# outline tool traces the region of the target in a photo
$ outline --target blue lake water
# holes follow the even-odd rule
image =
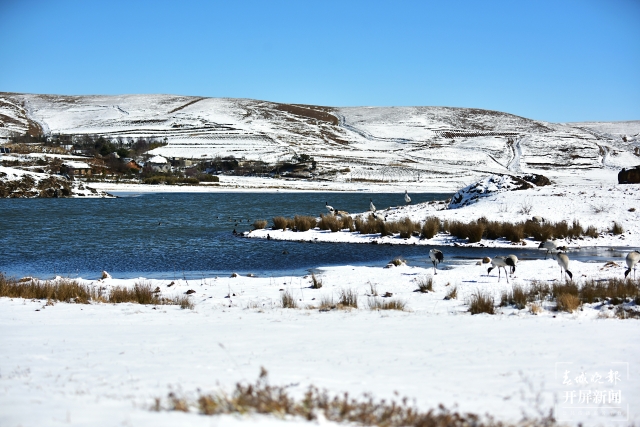
[[[244,274],[273,275],[285,272],[299,274],[320,266],[349,264],[382,266],[397,256],[405,258],[413,265],[425,264],[429,247],[355,244],[285,242],[233,237],[232,230],[247,231],[255,219],[267,219],[270,223],[273,216],[316,215],[326,212],[325,201],[341,211],[360,212],[368,210],[370,196],[379,209],[403,204],[403,193],[259,193],[180,193],[126,194],[116,199],[0,199],[0,272],[17,277],[29,275],[47,279],[56,275],[94,279],[104,270],[119,278],[143,277],[154,278],[193,278],[234,273]],[[504,249],[449,247],[443,249],[448,262],[504,254]],[[572,259],[599,260],[620,258],[623,254],[618,250],[592,248],[584,250]],[[411,194],[414,203],[448,198],[451,194]],[[514,248],[508,250],[522,259],[541,257],[539,250]]]

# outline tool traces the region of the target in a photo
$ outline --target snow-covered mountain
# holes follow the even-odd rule
[[[164,95],[71,96],[0,93],[0,142],[9,136],[26,132],[52,134],[98,134],[118,138],[153,137],[166,140],[168,145],[154,150],[154,154],[172,157],[208,158],[219,155],[273,162],[299,153],[313,156],[323,171],[334,171],[326,176],[334,180],[402,182],[429,181],[454,181],[462,185],[489,173],[530,172],[551,176],[562,175],[578,170],[615,169],[639,164],[640,121],[576,123],[552,123],[529,119],[502,112],[465,108],[435,107],[355,107],[341,108],[286,104],[246,99],[211,98]]]

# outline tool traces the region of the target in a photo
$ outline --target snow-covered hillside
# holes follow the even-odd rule
[[[640,121],[600,123],[572,123],[556,124],[529,119],[501,112],[466,108],[432,107],[356,107],[340,108],[285,104],[245,99],[209,98],[163,95],[77,96],[37,95],[0,93],[0,141],[8,136],[41,129],[48,134],[95,134],[126,138],[142,136],[166,139],[169,145],[155,149],[153,153],[171,157],[208,158],[231,155],[270,162],[289,158],[295,154],[308,154],[314,157],[322,170],[335,172],[328,177],[337,182],[380,182],[429,183],[442,187],[459,188],[487,174],[511,172],[540,173],[553,179],[563,179],[568,172],[629,167],[639,163]]]

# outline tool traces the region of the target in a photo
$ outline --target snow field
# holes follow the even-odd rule
[[[265,421],[261,418],[215,417],[149,411],[156,397],[165,398],[171,391],[188,398],[223,388],[228,390],[238,381],[254,382],[262,365],[269,371],[271,384],[288,385],[291,394],[300,396],[309,384],[337,393],[347,391],[355,396],[368,391],[378,398],[399,398],[393,392],[413,398],[422,410],[444,405],[513,421],[520,419],[522,410],[532,416],[561,402],[568,389],[558,377],[558,363],[571,363],[572,378],[581,370],[591,370],[628,362],[630,379],[639,377],[640,344],[636,338],[638,320],[605,319],[613,311],[593,303],[574,313],[554,312],[551,303],[545,303],[543,312],[535,316],[527,309],[499,308],[496,315],[468,315],[464,301],[479,289],[497,297],[511,286],[474,262],[448,264],[445,250],[445,262],[434,277],[434,293],[418,293],[416,280],[433,275],[426,265],[388,268],[344,266],[319,269],[315,274],[324,282],[321,289],[310,289],[310,277],[224,277],[174,281],[148,280],[153,286],[160,286],[163,296],[178,295],[194,288],[195,310],[182,310],[175,306],[57,304],[44,307],[44,301],[0,298],[0,425],[168,425],[173,421],[185,425],[229,424]],[[280,304],[282,291],[289,291],[302,307],[318,304],[324,295],[336,298],[342,288],[356,291],[360,308],[351,310],[283,309]],[[533,278],[548,283],[558,282],[560,271],[554,260],[521,260],[510,283],[527,286]],[[570,267],[578,281],[623,276],[624,267],[603,268],[601,264],[573,262]],[[370,311],[366,304],[373,285],[380,296],[387,292],[407,303],[407,311]],[[630,406],[630,421],[640,418],[635,402],[640,401],[640,384],[624,377],[617,386]],[[566,421],[570,424],[596,425],[603,420],[584,415]],[[100,286],[127,285],[143,280],[104,279]],[[458,300],[443,300],[452,285],[458,287]]]

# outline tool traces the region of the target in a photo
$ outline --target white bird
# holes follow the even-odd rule
[[[429,256],[433,264],[434,268],[434,275],[437,274],[436,270],[437,264],[443,262],[444,258],[443,253],[439,250],[435,249],[431,249],[429,252]]]
[[[633,251],[628,253],[626,257],[626,263],[628,267],[629,268],[624,272],[625,279],[633,268],[634,274],[634,281],[635,279],[635,275],[636,265],[640,260],[640,252],[638,251]]]
[[[335,212],[334,208],[332,206],[328,205],[328,202],[325,202],[326,207],[328,211],[330,214],[334,214]]]
[[[372,201],[371,197],[370,200],[370,211],[372,212],[376,212],[376,208]]]
[[[411,199],[407,192],[407,190],[405,190],[405,192],[404,199],[407,204],[411,203]]]
[[[507,273],[506,266],[512,267],[512,271],[515,271],[515,265],[512,259],[508,257],[504,256],[496,256],[491,259],[491,267],[488,268],[488,275],[490,274],[491,270],[497,267],[499,274],[499,282],[500,280],[500,268],[504,269],[506,278],[507,278],[507,283],[509,283],[508,275]]]
[[[569,262],[569,258],[566,254],[561,252],[557,252],[555,256],[557,262],[561,269],[561,280],[563,276],[562,274],[563,270],[564,270],[571,280],[572,278],[572,273],[568,270]]]

